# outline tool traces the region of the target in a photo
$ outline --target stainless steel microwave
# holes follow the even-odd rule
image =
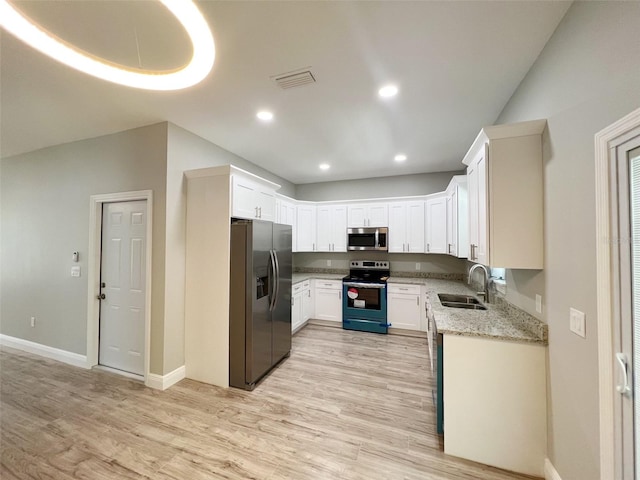
[[[347,228],[347,247],[349,251],[388,251],[388,227],[369,227],[365,228]]]

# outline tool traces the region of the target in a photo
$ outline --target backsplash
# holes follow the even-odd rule
[[[444,280],[463,281],[466,274],[458,273],[419,272],[409,272],[397,271],[392,268],[391,271],[391,276],[397,277],[408,278],[442,279]],[[308,273],[327,274],[348,275],[349,269],[333,268],[305,267],[296,267],[294,269],[294,273]]]
[[[335,273],[348,272],[350,261],[355,260],[370,260],[389,261],[392,274],[398,274],[405,273],[409,276],[424,278],[441,278],[452,279],[463,278],[459,275],[466,275],[466,261],[452,256],[436,254],[419,254],[372,252],[343,252],[339,253],[323,252],[302,252],[293,254],[294,269],[299,272],[306,273]],[[440,274],[440,276],[424,275],[426,274]],[[452,278],[450,274],[458,275]]]

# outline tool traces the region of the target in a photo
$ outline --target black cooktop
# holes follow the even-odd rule
[[[377,283],[385,283],[389,277],[390,273],[389,267],[389,263],[385,261],[368,261],[351,261],[349,266],[351,266],[349,275],[343,278],[343,282]]]

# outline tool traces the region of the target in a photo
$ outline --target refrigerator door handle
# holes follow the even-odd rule
[[[273,311],[274,307],[275,293],[275,281],[276,275],[274,258],[274,254],[273,250],[269,250],[270,261],[269,270],[269,296],[270,294],[269,303],[269,311]]]
[[[273,301],[273,309],[275,310],[277,303],[279,295],[280,285],[280,271],[278,257],[277,252],[272,249],[275,268],[275,291]]]

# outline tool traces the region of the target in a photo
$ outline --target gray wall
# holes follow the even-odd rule
[[[419,174],[357,180],[349,180],[297,185],[294,198],[298,200],[315,201],[349,200],[388,197],[395,197],[419,195],[425,195],[444,191],[454,175],[466,174],[466,170],[457,171]],[[461,161],[460,167],[464,167]]]
[[[279,184],[282,186],[281,193],[292,195],[295,189],[291,183],[264,170],[242,158],[207,141],[196,135],[173,124],[168,124],[167,160],[166,261],[165,314],[165,341],[164,374],[168,373],[184,364],[184,330],[186,211],[186,181],[183,171],[194,169],[231,164]]]
[[[637,38],[640,21],[640,2],[575,2],[572,6],[536,62],[504,109],[497,123],[503,123],[540,118],[548,118],[548,130],[544,133],[545,213],[545,272],[508,271],[508,299],[532,312],[536,293],[543,294],[544,317],[549,326],[549,430],[548,455],[563,479],[599,480],[599,432],[597,325],[596,310],[594,134],[640,106],[640,43]],[[586,313],[586,340],[569,332],[569,307],[574,307]]]
[[[2,231],[1,274],[2,296],[0,333],[80,354],[86,354],[87,292],[87,257],[89,226],[89,199],[91,195],[147,189],[153,190],[153,204],[151,367],[152,373],[161,373],[163,352],[166,149],[166,124],[159,124],[110,135],[51,147],[29,153],[2,159],[1,197],[2,209]],[[71,278],[72,251],[80,251],[81,278]],[[37,316],[36,327],[30,328],[29,316]]]

